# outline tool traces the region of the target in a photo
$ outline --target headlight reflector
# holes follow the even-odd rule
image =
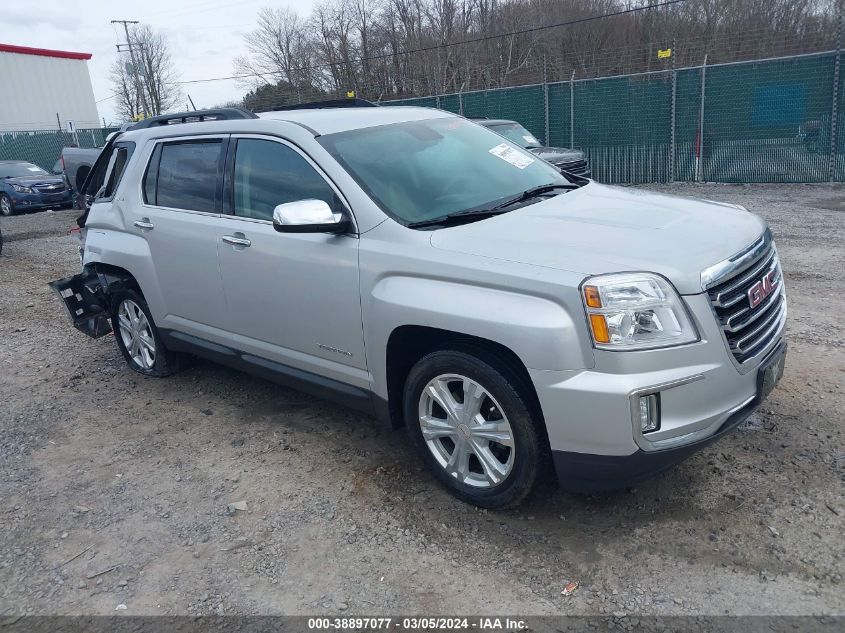
[[[582,297],[591,327],[594,343],[597,348],[617,350],[635,350],[671,346],[698,341],[698,334],[678,294],[667,281],[660,276],[648,273],[620,273],[591,277],[582,286]]]
[[[31,193],[34,191],[29,187],[23,186],[16,184],[12,184],[12,187],[16,192],[21,193]]]

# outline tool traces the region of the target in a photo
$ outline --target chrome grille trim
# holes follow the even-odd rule
[[[702,290],[707,290],[711,287],[727,280],[746,269],[749,264],[757,260],[760,255],[768,250],[772,244],[772,237],[770,231],[767,227],[762,236],[749,246],[735,255],[704,270],[701,274],[701,280]]]
[[[733,306],[741,300],[744,296],[741,291],[734,296],[727,300],[725,298],[741,289],[744,286],[756,279],[764,273],[770,271],[775,265],[775,254],[773,249],[768,257],[764,257],[758,264],[752,266],[748,272],[742,273],[737,275],[732,279],[727,287],[720,286],[720,290],[716,296],[715,305],[725,308]]]
[[[738,369],[744,373],[744,367],[751,367],[750,362],[764,353],[775,343],[785,325],[787,309],[783,276],[775,248],[768,230],[763,236],[737,256],[728,260],[729,266],[723,262],[708,270],[719,269],[724,271],[723,276],[714,280],[708,285],[707,290],[713,312],[718,322],[723,339]],[[752,309],[748,297],[749,290],[767,274],[775,270],[774,279],[778,284],[774,292],[763,300],[761,304]]]

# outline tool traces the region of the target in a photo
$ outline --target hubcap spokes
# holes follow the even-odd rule
[[[449,474],[465,484],[481,488],[491,487],[503,482],[512,469],[514,460],[514,442],[512,429],[501,407],[485,388],[475,381],[460,375],[450,374],[439,376],[431,380],[423,390],[419,404],[419,421],[423,436],[429,449],[437,461]]]
[[[142,309],[134,301],[127,299],[121,303],[118,312],[118,324],[122,341],[132,360],[143,369],[151,369],[155,362],[155,342],[149,322]]]

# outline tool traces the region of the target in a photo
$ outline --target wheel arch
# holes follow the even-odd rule
[[[123,290],[133,290],[139,292],[143,297],[144,295],[142,288],[134,275],[129,271],[121,267],[105,263],[97,262],[85,266],[85,268],[92,271],[97,274],[101,286],[105,297],[108,299],[117,292]]]
[[[423,356],[435,351],[444,350],[460,351],[477,357],[500,370],[511,380],[515,382],[518,389],[525,398],[534,418],[541,424],[543,436],[546,436],[545,424],[538,396],[525,365],[516,353],[505,345],[488,339],[433,327],[414,325],[403,325],[394,329],[389,336],[386,350],[387,402],[391,424],[395,427],[404,426],[402,413],[404,384],[411,369]]]

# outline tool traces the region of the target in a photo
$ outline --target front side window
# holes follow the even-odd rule
[[[335,194],[323,177],[300,155],[293,149],[279,142],[255,139],[239,139],[237,143],[234,170],[234,214],[243,217],[266,220],[272,220],[274,208],[280,204],[307,199],[320,199],[335,207]]]
[[[197,141],[164,143],[154,153],[144,181],[145,200],[150,204],[166,207],[212,213],[217,213],[217,202],[218,178],[222,144],[219,139],[209,141]]]
[[[450,117],[390,124],[322,136],[318,140],[386,213],[406,224],[428,221],[451,214],[489,206],[533,188],[548,185],[572,186],[558,170],[523,149],[516,147],[492,131],[463,119]]]

